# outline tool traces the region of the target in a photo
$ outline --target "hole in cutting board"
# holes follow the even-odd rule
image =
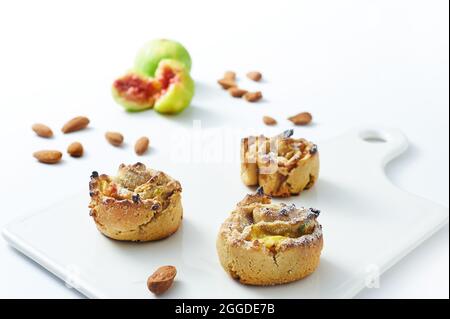
[[[388,142],[384,139],[380,137],[364,137],[363,140],[370,143],[385,143]]]
[[[387,139],[384,138],[380,133],[373,131],[365,131],[360,134],[361,139],[366,142],[371,143],[377,144],[382,143],[387,143]]]

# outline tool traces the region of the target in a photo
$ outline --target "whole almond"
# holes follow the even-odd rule
[[[262,78],[262,74],[260,72],[256,71],[252,71],[248,73],[247,72],[247,77],[250,79],[254,81],[260,81]]]
[[[237,87],[231,87],[233,88],[229,88],[228,90],[231,96],[234,97],[240,98],[245,95],[248,91],[243,89],[241,89]]]
[[[135,144],[135,151],[137,155],[143,155],[147,150],[149,146],[149,139],[145,136],[138,139]]]
[[[289,120],[296,125],[307,125],[311,123],[312,119],[312,115],[308,112],[303,112],[298,114],[297,114],[288,118],[288,120]]]
[[[247,92],[244,96],[245,99],[249,102],[255,102],[261,99],[262,97],[262,93],[259,91],[255,92]]]
[[[263,122],[267,125],[276,125],[277,123],[277,121],[273,118],[269,116],[263,116]]]
[[[84,150],[82,144],[78,142],[74,142],[70,144],[67,149],[68,154],[73,157],[81,157],[83,154]]]
[[[76,131],[81,130],[87,127],[89,123],[90,122],[88,118],[83,116],[79,116],[70,120],[62,127],[61,131],[66,134],[66,133],[70,133]]]
[[[34,154],[32,155],[40,162],[48,164],[54,164],[60,161],[62,157],[62,153],[58,151],[54,150],[43,150],[32,153]]]
[[[124,138],[122,134],[118,132],[106,132],[105,135],[105,137],[109,143],[115,146],[120,146],[123,142]]]
[[[223,79],[235,81],[236,79],[236,73],[232,71],[226,71],[224,75]]]
[[[159,295],[167,291],[171,287],[176,276],[177,272],[176,268],[173,266],[162,266],[155,271],[148,279],[147,284],[148,289],[154,294]]]
[[[236,87],[237,86],[234,80],[226,79],[222,79],[218,80],[218,82],[222,87],[222,88],[227,90],[228,89],[232,87]]]
[[[51,129],[47,126],[43,124],[39,123],[36,123],[32,125],[32,129],[38,136],[42,137],[49,138],[53,136],[53,133]]]

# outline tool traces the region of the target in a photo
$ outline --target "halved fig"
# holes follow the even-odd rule
[[[156,70],[155,78],[147,77],[138,71],[134,70],[114,81],[112,90],[114,99],[128,111],[138,111],[148,109],[154,107],[157,112],[170,114],[180,112],[186,108],[190,103],[194,94],[195,86],[193,79],[190,76],[183,63],[175,60],[167,59],[160,61]]]
[[[177,61],[167,59],[160,62],[156,71],[155,76],[156,80],[161,84],[161,90],[159,96],[155,102],[154,109],[161,113],[172,114],[180,112],[186,108],[190,103],[193,97],[195,89],[195,85],[193,80],[186,69],[183,64]]]
[[[155,95],[157,95],[161,88],[161,86],[159,82],[145,76],[132,71],[131,71],[114,81],[112,90],[113,96],[117,103],[123,106],[128,111],[139,111],[152,108],[155,102]]]

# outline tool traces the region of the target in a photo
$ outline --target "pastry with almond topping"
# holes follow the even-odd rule
[[[242,201],[238,203],[235,209],[222,225],[217,240],[217,250],[221,265],[231,276],[244,284],[253,285],[274,285],[287,283],[299,280],[309,275],[315,271],[319,264],[323,243],[322,226],[316,221],[321,211],[311,208],[298,208],[293,204],[279,204],[271,203],[271,198],[263,193],[260,187],[255,194],[246,196]]]
[[[91,200],[89,207],[90,213],[94,220],[99,231],[111,238],[126,241],[151,241],[165,238],[176,232],[181,224],[183,213],[181,201],[181,186],[179,182],[162,172],[147,168],[143,163],[137,163],[133,165],[120,164],[117,176],[100,175],[96,172],[92,173],[89,185]]]
[[[276,197],[286,197],[299,194],[303,190],[311,188],[317,180],[319,175],[319,155],[317,145],[314,144],[302,138],[292,138],[293,130],[288,130],[280,134],[270,138],[263,136],[252,136],[242,139],[241,144],[241,178],[244,184],[248,186],[261,186],[265,194]]]

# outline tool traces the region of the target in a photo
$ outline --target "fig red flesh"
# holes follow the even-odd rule
[[[130,74],[118,79],[114,83],[114,88],[122,95],[126,95],[128,99],[137,102],[146,102],[152,99],[158,90],[153,82],[146,81],[139,77],[132,74]]]

